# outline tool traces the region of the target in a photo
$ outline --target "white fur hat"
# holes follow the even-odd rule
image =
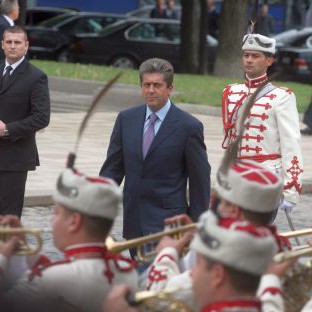
[[[269,52],[267,53],[275,54],[275,48],[276,40],[259,34],[249,34],[244,36],[242,49],[243,51],[247,50],[256,51]]]
[[[90,216],[107,218],[108,219],[114,220],[121,208],[122,202],[122,194],[117,184],[112,180],[108,178],[97,177],[91,178],[70,169],[65,169],[60,175],[57,182],[56,189],[53,195],[54,201],[66,207],[66,208],[74,210]]]
[[[216,190],[220,197],[247,210],[260,213],[273,212],[278,206],[279,202],[282,197],[283,184],[281,178],[274,173],[262,167],[257,163],[250,161],[244,161],[236,162],[231,165],[226,176],[222,175],[222,173],[218,172],[216,182]]]
[[[191,244],[191,248],[197,252],[211,259],[242,272],[260,275],[264,273],[277,250],[275,240],[269,229],[262,227],[257,227],[248,222],[235,219],[219,219],[212,211],[208,211],[201,216],[197,229],[197,232]]]

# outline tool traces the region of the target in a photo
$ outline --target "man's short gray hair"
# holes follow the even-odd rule
[[[1,4],[0,9],[1,14],[6,15],[8,15],[13,11],[14,7],[18,5],[18,0],[2,0]]]
[[[168,86],[172,86],[173,81],[174,71],[173,67],[171,63],[163,59],[157,58],[153,58],[147,60],[142,63],[139,69],[140,81],[142,84],[143,76],[144,74],[151,73],[160,73],[164,75],[164,79],[167,85]]]

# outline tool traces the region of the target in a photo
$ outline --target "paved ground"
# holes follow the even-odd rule
[[[57,259],[61,258],[61,255],[53,245],[50,220],[52,215],[52,210],[51,206],[47,206],[43,207],[33,207],[24,209],[22,220],[24,226],[28,228],[40,228],[43,232],[42,236],[44,241],[43,249],[44,253],[48,255],[53,259]],[[312,227],[311,208],[312,198],[312,194],[304,194],[301,198],[300,203],[295,208],[291,216],[294,225],[296,229],[302,229]],[[286,217],[282,211],[280,211],[277,216],[275,223],[279,232],[288,232],[290,229]],[[112,237],[117,240],[121,240],[122,238],[121,234],[122,228],[122,217],[120,213],[116,220],[113,228],[111,232]],[[306,238],[300,238],[300,242],[304,243]],[[296,245],[295,240],[292,244]]]
[[[37,134],[37,139],[41,162],[41,166],[34,172],[30,172],[26,187],[26,205],[39,205],[48,201],[54,187],[54,184],[59,173],[64,167],[68,153],[73,150],[76,141],[78,129],[87,109],[99,87],[99,83],[79,82],[61,79],[51,79],[51,89],[52,111],[50,126]],[[87,174],[97,174],[105,158],[107,148],[114,121],[119,110],[142,101],[139,89],[134,87],[126,88],[122,86],[117,86],[104,101],[100,107],[100,111],[95,113],[91,119],[80,143],[78,151],[76,165],[78,169]],[[207,146],[209,161],[212,168],[212,178],[213,180],[223,154],[221,143],[223,135],[220,114],[220,110],[216,109],[184,104],[182,108],[192,113],[203,122],[205,129],[205,141]],[[304,180],[305,190],[312,190],[312,164],[309,160],[312,153],[311,137],[302,137],[302,146],[305,163]]]
[[[92,100],[93,96],[101,85],[99,83],[81,82],[50,78],[52,109],[50,126],[37,134],[37,139],[41,162],[41,166],[34,172],[30,172],[26,187],[26,206],[35,206],[24,210],[22,220],[25,225],[44,229],[49,227],[51,212],[50,203],[51,205],[51,197],[58,174],[65,168],[66,158],[69,152],[73,150],[76,141],[78,129],[88,107]],[[80,143],[77,155],[76,166],[81,172],[91,175],[97,175],[105,157],[112,128],[118,111],[124,107],[125,102],[129,106],[141,102],[139,89],[134,87],[127,87],[117,85],[106,99],[100,109],[91,119]],[[220,144],[223,135],[220,114],[220,110],[216,109],[189,105],[181,105],[182,108],[192,113],[203,122],[205,129],[205,140],[207,147],[209,160],[212,168],[212,183],[223,153]],[[312,222],[311,211],[312,195],[303,195],[293,215],[295,225],[298,229],[311,226]],[[302,146],[305,162],[304,183],[305,191],[312,192],[312,163],[310,162],[312,151],[311,137],[302,137]],[[278,215],[277,222],[281,230],[289,230],[284,215]],[[120,238],[121,228],[121,218],[120,216],[113,230],[113,234],[116,238]],[[50,234],[45,234],[46,250],[54,254]]]

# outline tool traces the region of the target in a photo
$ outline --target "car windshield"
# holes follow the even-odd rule
[[[120,20],[116,22],[107,26],[100,32],[99,33],[100,36],[106,36],[112,33],[121,29],[127,25],[127,21],[124,20]]]
[[[69,16],[71,16],[71,14],[66,13],[53,17],[38,24],[38,26],[47,27],[52,27],[68,19]]]
[[[134,40],[149,40],[155,42],[166,42],[164,41],[173,42],[180,42],[180,24],[173,24],[151,23],[138,23],[131,28],[130,28],[126,35],[129,39]]]

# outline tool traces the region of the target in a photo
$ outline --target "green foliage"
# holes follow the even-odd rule
[[[205,75],[206,76],[183,74],[175,74],[173,101],[180,103],[189,103],[213,106],[221,106],[221,99],[223,88],[228,84],[238,82],[232,79],[228,78]],[[95,65],[60,63],[49,61],[37,61],[31,61],[50,76],[57,76],[78,79],[102,81],[107,81],[116,75],[120,70],[115,68],[99,65]],[[278,85],[290,88],[296,95],[298,108],[299,112],[304,112],[311,100],[311,85],[292,82],[277,82]],[[119,83],[139,85],[138,70],[124,70]]]

